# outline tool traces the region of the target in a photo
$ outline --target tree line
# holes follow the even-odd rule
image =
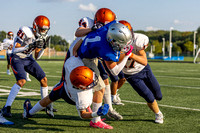
[[[194,46],[194,31],[188,31],[180,32],[182,31],[173,30],[172,33],[172,42],[173,46],[172,48],[172,52],[182,54],[192,55]],[[153,31],[148,31],[138,30],[133,32],[137,33],[141,33],[147,35],[149,38],[149,47],[145,50],[148,52],[152,51],[151,50],[151,46],[153,46],[153,53],[156,54],[162,54],[163,40],[164,38],[165,42],[165,52],[168,52],[169,44],[169,35],[170,31],[161,30]],[[58,35],[51,35],[51,42],[50,46],[51,48],[55,48],[56,51],[67,51],[70,45],[65,39]],[[195,31],[197,31],[196,36],[196,43],[197,47],[200,47],[200,27]],[[2,42],[6,37],[6,32],[4,31],[0,31],[0,42]]]

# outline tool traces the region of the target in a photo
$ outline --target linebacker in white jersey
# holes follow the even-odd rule
[[[161,124],[163,123],[163,115],[161,111],[160,111],[156,100],[161,100],[162,98],[162,94],[160,88],[160,86],[151,69],[148,63],[147,62],[146,52],[144,51],[147,47],[149,42],[149,38],[145,35],[144,34],[134,33],[134,41],[132,44],[132,45],[134,48],[131,55],[124,68],[123,69],[124,74],[126,79],[139,95],[144,98],[147,102],[148,107],[155,113],[155,122]],[[121,23],[127,26],[133,32],[131,25],[126,21],[122,21]]]
[[[35,58],[38,59],[41,57],[49,41],[49,37],[48,37],[47,33],[50,28],[50,22],[48,18],[46,16],[40,15],[35,18],[33,22],[33,26],[32,28],[25,26],[20,27],[16,37],[15,36],[14,45],[12,51],[13,52],[11,56],[11,64],[13,72],[17,81],[13,86],[8,97],[5,105],[1,111],[4,117],[11,117],[11,106],[15,98],[20,90],[24,85],[26,82],[26,72],[27,72],[37,79],[40,83],[41,87],[40,88],[41,92],[41,96],[42,98],[48,95],[48,91],[47,80],[45,73],[33,57],[31,52],[35,51]]]
[[[13,45],[14,41],[13,39],[14,35],[12,31],[9,31],[7,34],[7,38],[3,40],[4,48],[5,49],[6,48],[7,63],[7,74],[10,75],[11,75],[9,68],[10,68],[10,59],[12,52]]]
[[[105,8],[101,8],[96,12],[94,20],[90,19],[89,17],[85,17],[81,19],[80,19],[79,23],[79,27],[76,31],[75,36],[79,37],[79,41],[80,39],[80,37],[86,36],[89,32],[94,31],[97,29],[98,29],[104,25],[116,19],[115,13],[110,10],[111,9]],[[117,120],[122,120],[123,118],[112,106],[110,86],[109,82],[108,75],[104,69],[104,68],[100,60],[98,62],[98,68],[100,72],[100,75],[103,80],[105,84],[104,102],[104,103],[109,104],[109,111],[107,115],[110,118]],[[74,50],[75,51],[78,49],[76,44]],[[74,53],[75,57],[77,54],[78,53]]]

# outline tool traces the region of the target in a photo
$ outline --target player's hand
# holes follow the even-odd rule
[[[43,49],[47,49],[46,48],[50,42],[49,43],[50,39],[50,36],[48,36],[44,42],[44,44]]]
[[[45,41],[43,38],[40,38],[35,41],[37,49],[38,48],[43,48]]]
[[[126,56],[130,54],[132,52],[133,48],[132,44],[131,46],[130,44],[129,49],[125,54]]]
[[[109,105],[108,104],[104,104],[104,106],[99,107],[98,112],[97,110],[97,115],[100,116],[106,115],[107,114],[109,109]]]
[[[36,42],[32,42],[34,43],[31,43],[25,46],[26,49],[31,49],[36,47]]]
[[[91,31],[94,31],[104,26],[102,25],[104,24],[98,23],[97,23],[93,25],[91,29],[93,30]]]

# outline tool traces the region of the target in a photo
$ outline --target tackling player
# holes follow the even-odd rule
[[[91,69],[94,70],[98,77],[99,81],[96,87],[95,88],[96,91],[100,89],[104,89],[105,85],[101,77],[100,78],[100,73],[98,67],[97,68],[98,58],[102,58],[105,62],[109,69],[114,75],[119,75],[117,74],[121,71],[130,55],[131,47],[129,49],[129,45],[132,41],[132,36],[130,31],[127,27],[122,24],[118,23],[115,22],[117,21],[112,21],[94,32],[90,32],[86,37],[83,42],[80,39],[77,43],[77,45],[80,45],[79,43],[81,43],[80,49],[79,47],[78,51],[78,55],[82,60],[85,66],[87,66]],[[121,50],[122,52],[123,50],[126,54],[125,58],[123,59],[121,63],[117,64],[117,63],[119,59]],[[100,107],[101,104],[97,104],[94,106]],[[100,93],[97,95],[102,96],[103,94],[104,93]]]
[[[82,37],[86,35],[90,32],[94,31],[100,28],[106,24],[116,19],[116,16],[114,12],[107,8],[100,8],[95,14],[94,20],[90,19],[89,17],[85,17],[80,20],[79,23],[79,27],[76,31],[75,35],[78,37]],[[100,60],[98,62],[98,68],[100,72],[100,75],[103,80],[105,84],[104,102],[108,104],[109,104],[109,111],[107,115],[109,118],[113,118],[116,120],[122,120],[123,118],[117,111],[113,109],[112,104],[111,98],[110,87],[108,76]],[[80,47],[75,46],[74,51],[78,51],[76,50]],[[78,53],[74,52],[74,55],[77,56],[77,54]],[[81,39],[79,38],[78,38],[79,40]]]
[[[147,61],[146,52],[144,51],[147,47],[148,45],[149,39],[146,35],[137,33],[134,33],[133,40],[135,41],[131,44],[134,48],[132,52],[133,52],[129,58],[123,70],[126,79],[138,94],[146,100],[147,102],[148,107],[155,113],[155,123],[163,124],[163,115],[161,111],[160,111],[156,100],[160,100],[162,99],[162,95],[161,91],[160,86],[151,69]],[[126,21],[122,20],[124,21],[119,22],[125,25],[133,32],[131,25]]]
[[[35,58],[38,59],[42,56],[49,40],[49,38],[47,34],[49,29],[50,29],[50,22],[48,18],[46,16],[40,15],[35,18],[33,22],[33,26],[32,28],[25,26],[20,27],[16,37],[15,38],[14,45],[12,51],[13,52],[11,56],[11,64],[13,72],[17,81],[13,86],[8,97],[5,105],[1,111],[4,117],[11,117],[11,106],[15,98],[20,90],[24,85],[26,82],[26,72],[27,72],[37,79],[40,83],[41,87],[40,88],[41,92],[41,96],[42,98],[48,95],[48,91],[47,80],[46,76],[44,72],[37,62],[35,60],[32,55],[32,52],[35,51]]]

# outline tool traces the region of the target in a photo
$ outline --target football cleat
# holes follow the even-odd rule
[[[50,104],[45,108],[46,114],[50,117],[54,117],[53,108],[53,104],[52,103]]]
[[[113,127],[107,124],[102,121],[97,121],[99,122],[93,123],[91,120],[90,122],[90,126],[96,128],[109,129],[113,129]]]
[[[163,124],[163,119],[164,117],[162,113],[157,113],[159,114],[155,114],[155,123],[162,124]]]
[[[124,103],[122,103],[120,98],[119,95],[120,94],[117,94],[115,99],[112,100],[112,104],[115,105],[124,105]]]
[[[112,111],[109,110],[107,114],[107,118],[108,117],[112,119],[118,120],[122,120],[123,118],[117,111],[113,109]]]
[[[14,123],[10,121],[9,121],[3,117],[1,113],[0,114],[0,125],[14,125]]]
[[[31,103],[29,99],[28,99],[26,100],[25,101],[23,106],[24,110],[24,111],[22,115],[24,119],[26,119],[31,117],[33,116],[29,114],[29,112],[32,108]]]
[[[1,110],[2,115],[5,117],[12,117],[11,110],[11,106],[7,106],[7,107],[4,106]]]

